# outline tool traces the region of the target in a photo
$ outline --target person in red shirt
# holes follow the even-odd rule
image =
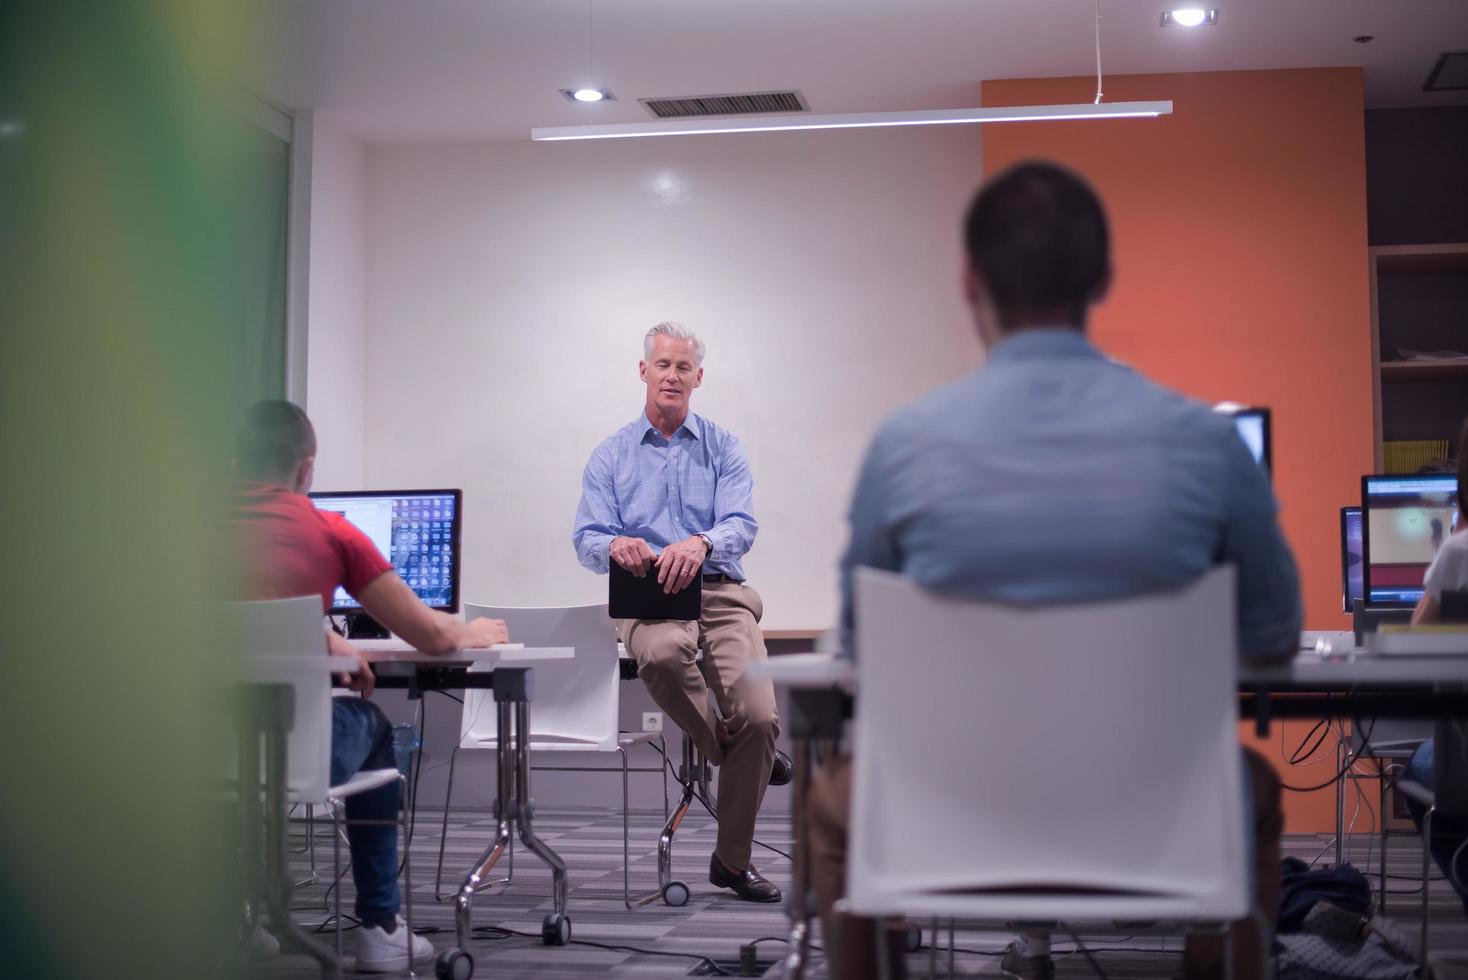
[[[238,436],[236,462],[238,480],[229,517],[244,564],[242,594],[251,600],[320,595],[325,615],[338,585],[354,597],[373,618],[419,650],[433,655],[508,641],[503,620],[481,619],[468,623],[425,606],[396,573],[369,538],[339,514],[318,510],[307,496],[312,482],[317,445],[314,429],[304,411],[289,401],[260,401],[248,409]],[[357,970],[371,972],[398,971],[433,957],[433,946],[422,937],[410,936],[398,912],[396,815],[400,789],[394,784],[347,799],[347,820],[376,821],[382,825],[347,825],[356,897]],[[331,782],[338,785],[360,770],[395,767],[391,723],[369,698],[375,677],[364,660],[360,670],[340,681],[363,696],[333,698]],[[346,639],[323,628],[323,652],[362,658]]]

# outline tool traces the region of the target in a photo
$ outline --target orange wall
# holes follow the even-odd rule
[[[1172,99],[1174,114],[1156,119],[1000,124],[984,128],[983,167],[986,176],[1024,158],[1047,158],[1075,168],[1095,185],[1110,215],[1116,276],[1111,295],[1095,312],[1090,331],[1101,348],[1162,383],[1205,401],[1233,400],[1272,408],[1274,480],[1284,530],[1300,566],[1308,629],[1347,629],[1350,618],[1341,613],[1338,508],[1358,501],[1360,475],[1371,470],[1373,421],[1364,150],[1364,105],[1361,72],[1354,68],[1107,77],[1106,101]],[[1088,102],[1094,94],[1094,78],[986,81],[982,99],[990,106]],[[1333,793],[1286,796],[1289,830],[1324,830],[1334,826]],[[1322,783],[1325,765],[1283,773],[1295,785]],[[1300,737],[1290,725],[1285,739],[1291,749]],[[1278,758],[1279,732],[1268,741]]]

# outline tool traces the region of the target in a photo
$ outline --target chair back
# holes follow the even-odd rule
[[[295,702],[294,723],[287,741],[287,787],[293,801],[317,803],[325,800],[329,788],[332,714],[330,701],[332,679],[329,672],[289,670],[289,661],[321,659],[327,654],[320,595],[284,599],[223,603],[220,611],[226,638],[238,655],[247,658],[265,658],[281,664],[281,681],[292,684]]]
[[[618,742],[620,677],[615,623],[608,617],[606,603],[574,607],[495,607],[465,603],[465,620],[488,617],[506,620],[510,641],[532,647],[575,647],[573,659],[533,662],[534,696],[530,712],[532,748],[537,751],[615,751]],[[492,690],[466,690],[460,744],[464,748],[482,748],[496,739],[496,715]],[[513,666],[512,654],[503,663]]]
[[[1358,718],[1353,720],[1350,736],[1350,745],[1353,754],[1360,757],[1393,760],[1409,759],[1418,746],[1433,735],[1433,721],[1420,719]]]
[[[933,594],[894,574],[859,568],[856,589],[858,680],[848,894],[852,909],[862,914],[930,914],[1032,921],[1130,918],[1234,920],[1249,909],[1241,755],[1237,732],[1234,570],[1224,566],[1179,591],[1122,600],[1060,606],[1020,607]]]

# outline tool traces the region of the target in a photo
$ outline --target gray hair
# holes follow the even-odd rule
[[[664,321],[651,328],[644,337],[644,360],[651,361],[656,336],[661,335],[691,343],[698,365],[702,364],[706,351],[705,345],[694,332],[676,321]]]

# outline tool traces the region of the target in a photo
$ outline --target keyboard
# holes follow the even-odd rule
[[[1315,653],[1321,656],[1340,656],[1359,650],[1356,646],[1353,631],[1321,631],[1307,630],[1301,632],[1299,650],[1308,653]]]

